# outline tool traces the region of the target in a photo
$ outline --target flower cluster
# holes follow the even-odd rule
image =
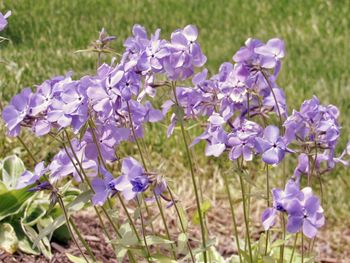
[[[136,159],[128,158],[124,159],[120,177],[115,179],[108,170],[108,165],[118,160],[117,147],[123,141],[131,141],[143,136],[143,125],[148,122],[158,122],[164,118],[163,112],[153,108],[151,102],[146,100],[147,96],[152,97],[156,96],[156,88],[164,84],[156,84],[156,76],[163,75],[171,81],[188,79],[194,72],[194,68],[202,66],[206,60],[197,41],[198,33],[196,27],[189,25],[172,33],[170,42],[160,38],[160,32],[159,28],[149,39],[145,29],[139,25],[135,25],[132,31],[133,35],[124,42],[125,50],[119,63],[115,65],[102,64],[97,70],[96,75],[83,77],[77,80],[72,79],[72,73],[50,79],[37,86],[35,92],[28,88],[23,89],[20,93],[14,96],[10,102],[4,109],[2,114],[9,136],[19,136],[22,127],[31,129],[37,137],[49,134],[54,137],[69,141],[69,145],[56,154],[46,169],[51,184],[55,184],[70,175],[78,182],[82,181],[81,169],[91,178],[96,193],[93,200],[94,204],[103,204],[107,197],[119,192],[128,200],[133,199],[137,193],[145,191],[151,184],[154,193],[161,196],[166,188],[165,180],[157,176],[151,180]],[[116,37],[107,36],[104,29],[93,47],[102,49]],[[31,177],[27,180],[28,174],[24,174],[22,187],[39,181],[37,177]],[[80,134],[80,139],[61,136],[70,127],[74,134]]]
[[[301,231],[309,238],[315,237],[319,228],[323,226],[325,221],[323,213],[323,208],[321,207],[319,198],[313,195],[311,187],[306,187],[301,190],[299,188],[299,182],[291,180],[287,182],[284,190],[280,189],[272,189],[273,201],[273,207],[266,209],[262,215],[262,220],[265,231],[266,230],[273,226],[279,213],[288,215],[288,220],[286,228],[289,233],[295,233]]]
[[[132,36],[124,41],[125,50],[118,62],[113,58],[111,64],[100,64],[95,74],[74,79],[71,73],[46,80],[34,90],[26,88],[13,97],[2,113],[9,136],[18,137],[23,127],[31,130],[37,137],[49,135],[63,146],[46,167],[43,162],[36,165],[34,172],[25,171],[16,187],[23,188],[31,185],[30,191],[56,190],[56,185],[68,178],[73,178],[77,183],[88,182],[94,194],[91,201],[95,205],[102,206],[109,198],[122,196],[126,201],[134,200],[144,192],[148,202],[160,197],[172,204],[176,201],[167,199],[165,192],[170,192],[166,181],[159,174],[147,171],[144,159],[142,165],[132,157],[121,157],[118,148],[122,142],[136,142],[142,156],[138,138],[143,138],[145,124],[162,121],[170,111],[171,113],[167,136],[171,136],[177,123],[190,119],[197,120],[206,119],[204,132],[191,143],[191,147],[203,140],[206,144],[205,155],[219,157],[226,151],[229,160],[237,164],[240,171],[249,167],[248,161],[261,160],[266,168],[280,164],[288,155],[293,155],[299,159],[293,175],[283,189],[272,189],[273,206],[266,209],[261,217],[265,231],[275,224],[277,216],[288,217],[287,229],[289,233],[303,232],[306,237],[313,238],[325,221],[321,204],[309,186],[300,190],[303,173],[309,177],[318,176],[334,168],[335,163],[349,164],[342,158],[350,152],[350,142],[340,157],[335,157],[335,150],[340,134],[340,127],[338,123],[339,111],[334,105],[323,106],[316,97],[303,102],[299,112],[294,110],[289,116],[284,91],[276,84],[285,54],[285,46],[282,40],[275,38],[264,43],[256,39],[249,39],[233,56],[233,63],[225,62],[219,68],[218,73],[210,77],[207,69],[196,70],[205,64],[206,59],[197,40],[198,32],[195,26],[189,25],[172,33],[169,40],[161,39],[159,28],[150,37],[142,26],[136,24],[132,30]],[[173,97],[163,102],[162,109],[155,109],[150,100],[156,96],[157,88],[172,88]],[[103,29],[91,48],[96,52],[103,52],[115,38]],[[116,162],[120,162],[122,168],[116,177],[109,168]],[[0,30],[6,26],[9,13],[4,16],[0,12]],[[183,80],[192,80],[191,86],[176,85]],[[191,173],[194,185],[196,180],[192,168]],[[196,194],[198,211],[201,204]],[[187,146],[184,129],[182,125],[184,141]],[[206,247],[204,233],[202,247]],[[187,148],[189,161],[191,157]],[[200,210],[197,215],[203,216]]]

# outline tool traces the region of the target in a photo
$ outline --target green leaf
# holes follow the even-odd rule
[[[263,262],[266,263],[275,263],[275,261],[273,257],[269,256],[263,256]]]
[[[23,220],[23,224],[32,226],[36,224],[46,213],[46,211],[42,206],[34,204],[35,205],[32,205],[28,206],[25,212],[25,216]]]
[[[65,223],[65,219],[64,215],[60,215],[50,224],[39,232],[39,235],[33,240],[33,244],[35,248],[36,247],[42,238],[52,234],[54,231]],[[88,191],[82,193],[71,202],[66,207],[68,213],[72,213],[81,210],[84,206],[84,205],[90,201],[92,195],[92,191],[88,189]]]
[[[117,239],[112,241],[112,243],[118,244],[123,246],[126,247],[137,245],[139,244],[138,240],[129,223],[126,223],[122,225],[121,226],[119,230],[119,231],[122,237],[121,239]]]
[[[52,257],[51,248],[50,243],[47,237],[43,237],[39,242],[37,246],[41,252],[46,258],[51,259]],[[38,237],[38,234],[34,228],[30,226],[22,224],[22,229],[23,229],[27,236],[33,243],[34,246],[34,239],[35,241]]]
[[[19,221],[15,222],[11,222],[11,224],[13,227],[16,233],[16,235],[18,239],[18,249],[25,253],[34,255],[38,255],[40,254],[39,250],[35,249],[32,248],[32,244],[29,239],[24,232],[21,225]]]
[[[18,180],[22,174],[25,170],[25,167],[23,162],[20,158],[15,155],[13,155],[5,158],[2,162],[2,181],[9,190],[14,190],[16,187]]]
[[[68,241],[71,240],[71,237],[68,229],[66,224],[63,224],[63,225],[57,228],[54,232],[52,236],[52,239],[55,240],[60,243],[68,244]]]
[[[209,262],[224,263],[227,261],[225,260],[216,249],[214,246],[211,246],[207,251],[207,255],[210,260],[209,261]],[[196,262],[204,262],[204,257],[203,253],[200,253],[196,255]]]
[[[8,223],[4,223],[0,225],[0,248],[5,251],[11,254],[15,253],[17,251],[18,245],[18,241],[14,228]]]
[[[152,255],[151,261],[154,262],[152,261],[159,263],[174,263],[178,262],[176,261],[171,258],[161,254],[154,254],[156,255]]]
[[[81,129],[80,128],[79,137],[79,141],[81,142],[89,126],[89,124],[87,121]]]
[[[282,239],[278,239],[271,244],[271,248],[282,246],[286,241]]]
[[[116,254],[118,263],[119,262],[123,262],[123,260],[128,250],[125,248],[121,246],[120,245],[117,249]]]
[[[146,236],[146,239],[147,245],[155,245],[166,244],[170,244],[174,243],[173,241],[157,236]]]
[[[65,253],[69,260],[73,263],[86,263],[87,261],[82,257],[78,257],[73,255],[69,253]],[[92,260],[88,258],[88,262],[91,263],[89,262],[99,263],[100,261],[95,262]]]
[[[187,244],[188,238],[186,234],[184,233],[180,233],[178,237],[177,244],[177,253],[182,254],[186,254],[187,248]]]
[[[0,221],[9,216],[12,215],[16,214],[23,209],[23,208],[26,204],[26,201],[34,194],[32,193],[27,191],[27,187],[23,189],[17,190],[13,190],[0,194]]]
[[[201,211],[203,218],[204,216],[204,214],[211,208],[211,204],[209,200],[205,200],[201,205]],[[195,214],[193,216],[193,220],[194,224],[200,224],[198,210],[196,210]]]
[[[0,194],[1,194],[8,191],[7,187],[6,186],[3,182],[0,181]]]

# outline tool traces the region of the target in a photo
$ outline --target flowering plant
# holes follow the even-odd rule
[[[289,115],[285,92],[276,84],[285,54],[285,43],[276,37],[265,43],[256,39],[249,39],[233,56],[234,63],[226,62],[221,65],[217,74],[209,77],[207,69],[197,70],[205,65],[207,59],[198,42],[198,30],[193,24],[174,31],[168,40],[161,38],[159,29],[149,36],[145,28],[139,25],[133,25],[132,36],[124,41],[124,50],[118,62],[115,57],[110,64],[101,63],[101,53],[114,53],[108,44],[116,38],[102,30],[97,41],[88,50],[98,53],[98,66],[96,74],[74,79],[72,73],[51,78],[36,87],[36,91],[26,88],[13,97],[2,113],[9,136],[20,138],[22,128],[31,130],[36,137],[49,136],[62,146],[49,163],[38,162],[34,154],[30,154],[36,164],[34,172],[25,171],[19,181],[19,188],[29,187],[32,192],[49,191],[52,206],[58,205],[62,210],[70,234],[87,262],[96,258],[70,218],[72,202],[67,205],[62,198],[59,186],[71,180],[85,190],[80,196],[92,207],[104,227],[102,216],[106,217],[114,231],[113,235],[105,231],[120,261],[127,257],[130,262],[141,260],[152,262],[166,257],[170,260],[209,262],[213,252],[205,220],[206,214],[199,192],[198,180],[190,148],[203,140],[206,142],[205,155],[219,157],[227,153],[239,179],[242,197],[246,245],[239,238],[235,213],[231,198],[229,180],[225,178],[227,193],[231,209],[237,253],[231,260],[242,262],[256,262],[270,258],[284,261],[284,251],[288,233],[312,239],[325,222],[324,213],[320,199],[311,191],[316,179],[322,184],[321,176],[335,167],[336,163],[347,165],[345,158],[349,150],[335,158],[336,146],[340,135],[339,112],[334,105],[322,105],[316,96],[304,102],[299,112],[294,110]],[[171,136],[178,124],[180,128],[196,200],[197,214],[201,232],[201,241],[194,247],[187,232],[181,200],[177,199],[168,181],[169,175],[162,175],[147,163],[142,141],[146,131],[146,123],[164,122],[169,112],[170,118],[166,136]],[[247,173],[266,171],[266,209],[262,215],[263,238],[265,242],[263,252],[251,238],[248,208],[252,198],[246,193]],[[284,163],[288,156],[297,156],[298,164],[293,175],[283,174],[284,189],[272,188],[272,201],[270,195],[269,171]],[[145,214],[152,203],[156,203],[165,231],[165,238],[147,230]],[[204,132],[190,143],[184,123],[188,120],[206,120]],[[174,209],[181,233],[175,239],[170,233],[163,209]],[[279,245],[280,253],[269,243],[276,238],[271,229],[276,223],[279,216],[283,242]],[[140,157],[121,156],[120,147],[122,143],[135,143]],[[119,201],[128,222],[111,216],[115,198]],[[159,88],[167,91],[169,99],[164,101],[161,109],[154,108],[152,102],[156,101]],[[54,223],[42,231],[34,242],[36,244],[54,229]],[[88,254],[88,258],[75,238],[75,231]],[[157,255],[156,246],[162,246],[165,255]],[[119,167],[118,172],[113,169],[115,164]],[[304,260],[304,248],[301,253]],[[301,185],[308,184],[300,190]]]

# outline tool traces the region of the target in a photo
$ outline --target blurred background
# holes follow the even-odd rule
[[[162,38],[169,38],[171,32],[188,24],[195,24],[199,30],[199,41],[208,60],[206,66],[212,74],[216,72],[220,64],[226,61],[232,61],[232,57],[249,36],[264,41],[274,37],[282,38],[286,44],[286,53],[278,83],[285,91],[290,113],[293,108],[299,109],[301,103],[316,94],[323,104],[335,104],[341,111],[340,119],[343,134],[339,146],[338,153],[342,152],[349,138],[350,124],[350,37],[350,1],[287,1],[279,0],[271,1],[205,0],[199,1],[177,0],[112,1],[68,0],[10,0],[0,2],[0,12],[12,11],[8,26],[0,35],[10,40],[0,44],[0,69],[0,101],[2,106],[6,105],[10,98],[24,87],[32,87],[55,75],[63,75],[72,69],[76,78],[88,74],[94,74],[96,66],[96,55],[83,53],[77,54],[73,51],[86,48],[97,36],[103,26],[110,35],[115,35],[118,39],[111,45],[115,50],[122,52],[123,40],[131,34],[132,27],[136,22],[147,28],[150,34],[160,27]],[[328,225],[323,234],[325,239],[331,240],[332,251],[341,254],[349,250],[349,240],[342,237],[347,229],[345,222],[349,224],[350,202],[349,173],[345,168],[339,168],[324,178],[326,196],[325,203]],[[178,166],[167,171],[174,172],[173,176],[177,176],[181,167],[185,170],[181,148],[176,146],[177,140],[176,134],[171,141],[165,139],[165,124],[150,128],[146,139],[155,161],[159,163],[159,157],[166,158]],[[214,177],[214,170],[225,165],[222,161],[205,158],[203,152],[204,144],[195,149],[198,166],[203,168],[203,183],[217,181]],[[28,143],[34,145],[38,155],[43,159],[49,160],[56,151],[55,146],[48,140],[37,140],[29,133],[25,133],[24,138]],[[5,137],[5,130],[1,121],[0,148],[0,159],[12,153],[18,153],[26,160],[26,155],[16,141]],[[202,132],[198,127],[193,130],[193,137]],[[105,57],[105,61],[109,63],[112,57]],[[294,166],[290,165],[288,171],[292,172]],[[27,158],[28,166],[32,165]]]

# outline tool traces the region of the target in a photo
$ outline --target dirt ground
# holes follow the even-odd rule
[[[236,245],[233,238],[232,225],[232,219],[226,194],[219,189],[224,189],[224,182],[217,177],[202,184],[204,199],[211,199],[211,206],[206,215],[206,221],[210,237],[216,237],[216,242],[215,247],[221,254],[227,257],[237,253]],[[326,224],[319,232],[314,244],[314,249],[316,257],[316,262],[331,263],[346,263],[350,262],[350,225],[346,224],[335,224],[327,219],[327,210],[326,213]],[[107,241],[95,213],[92,208],[81,211],[72,217],[92,249],[97,259],[103,262],[113,263],[117,262],[111,246]],[[69,244],[64,246],[53,242],[52,247],[53,259],[50,261],[41,256],[33,256],[21,253],[10,255],[0,251],[0,261],[5,263],[26,262],[44,263],[48,262],[57,263],[66,263],[70,262],[64,253],[68,253],[79,256],[80,252],[71,240]],[[178,192],[177,198],[185,209],[189,219],[188,234],[191,246],[198,247],[201,239],[199,226],[190,222],[196,209],[195,203],[195,198],[190,183],[183,180],[175,185]],[[266,207],[266,201],[256,198],[251,202],[250,215],[249,213],[251,234],[253,239],[257,240],[263,231],[260,220],[262,212]],[[237,200],[234,205],[240,240],[244,240],[245,228],[239,191],[232,191],[233,200]],[[171,236],[175,241],[179,233],[176,212],[174,206],[164,210]],[[156,233],[166,234],[160,215],[152,224]],[[155,203],[149,205],[151,215],[148,217],[144,213],[145,221],[159,213]],[[123,222],[126,222],[127,218],[118,202],[115,202],[115,208]],[[136,206],[136,202],[130,201],[127,206],[132,214]],[[152,231],[150,225],[147,229],[149,234]],[[273,235],[269,238],[276,239],[279,237]],[[305,252],[308,248],[307,243],[305,245]],[[140,227],[139,219],[136,227]],[[113,233],[112,227],[108,233]],[[109,228],[108,222],[105,222]],[[290,243],[294,242],[290,239]]]
[[[320,232],[315,243],[316,259],[317,262],[349,262],[350,256],[350,249],[346,247],[350,245],[350,226],[337,227],[327,224]],[[207,223],[210,230],[210,236],[217,236],[217,241],[216,248],[222,255],[229,256],[236,253],[236,249],[232,238],[232,228],[230,211],[227,200],[223,199],[215,199],[215,205],[209,211],[207,215]],[[83,211],[73,217],[78,224],[79,228],[92,249],[96,257],[103,262],[117,262],[112,249],[105,238],[97,219],[92,211]],[[17,262],[42,262],[63,263],[70,262],[64,253],[69,253],[79,256],[79,251],[72,241],[65,246],[52,242],[53,259],[50,261],[41,256],[31,256],[19,252],[13,255],[0,252],[0,262],[8,263]],[[175,236],[178,232],[176,225],[174,208],[169,208],[166,212],[171,233]],[[191,244],[195,245],[200,238],[200,234],[198,226],[190,225],[189,229],[192,239]],[[244,233],[243,226],[244,226],[242,214],[240,213],[241,207],[236,207],[240,235],[243,239]],[[252,233],[252,237],[256,239],[262,230],[259,222],[251,222],[254,226],[255,231]],[[250,215],[251,218],[259,218],[261,211],[253,208]],[[159,231],[163,232],[162,223],[155,221],[154,225]],[[194,210],[194,206],[186,206],[187,211],[191,215]],[[192,199],[186,199],[187,203]]]

